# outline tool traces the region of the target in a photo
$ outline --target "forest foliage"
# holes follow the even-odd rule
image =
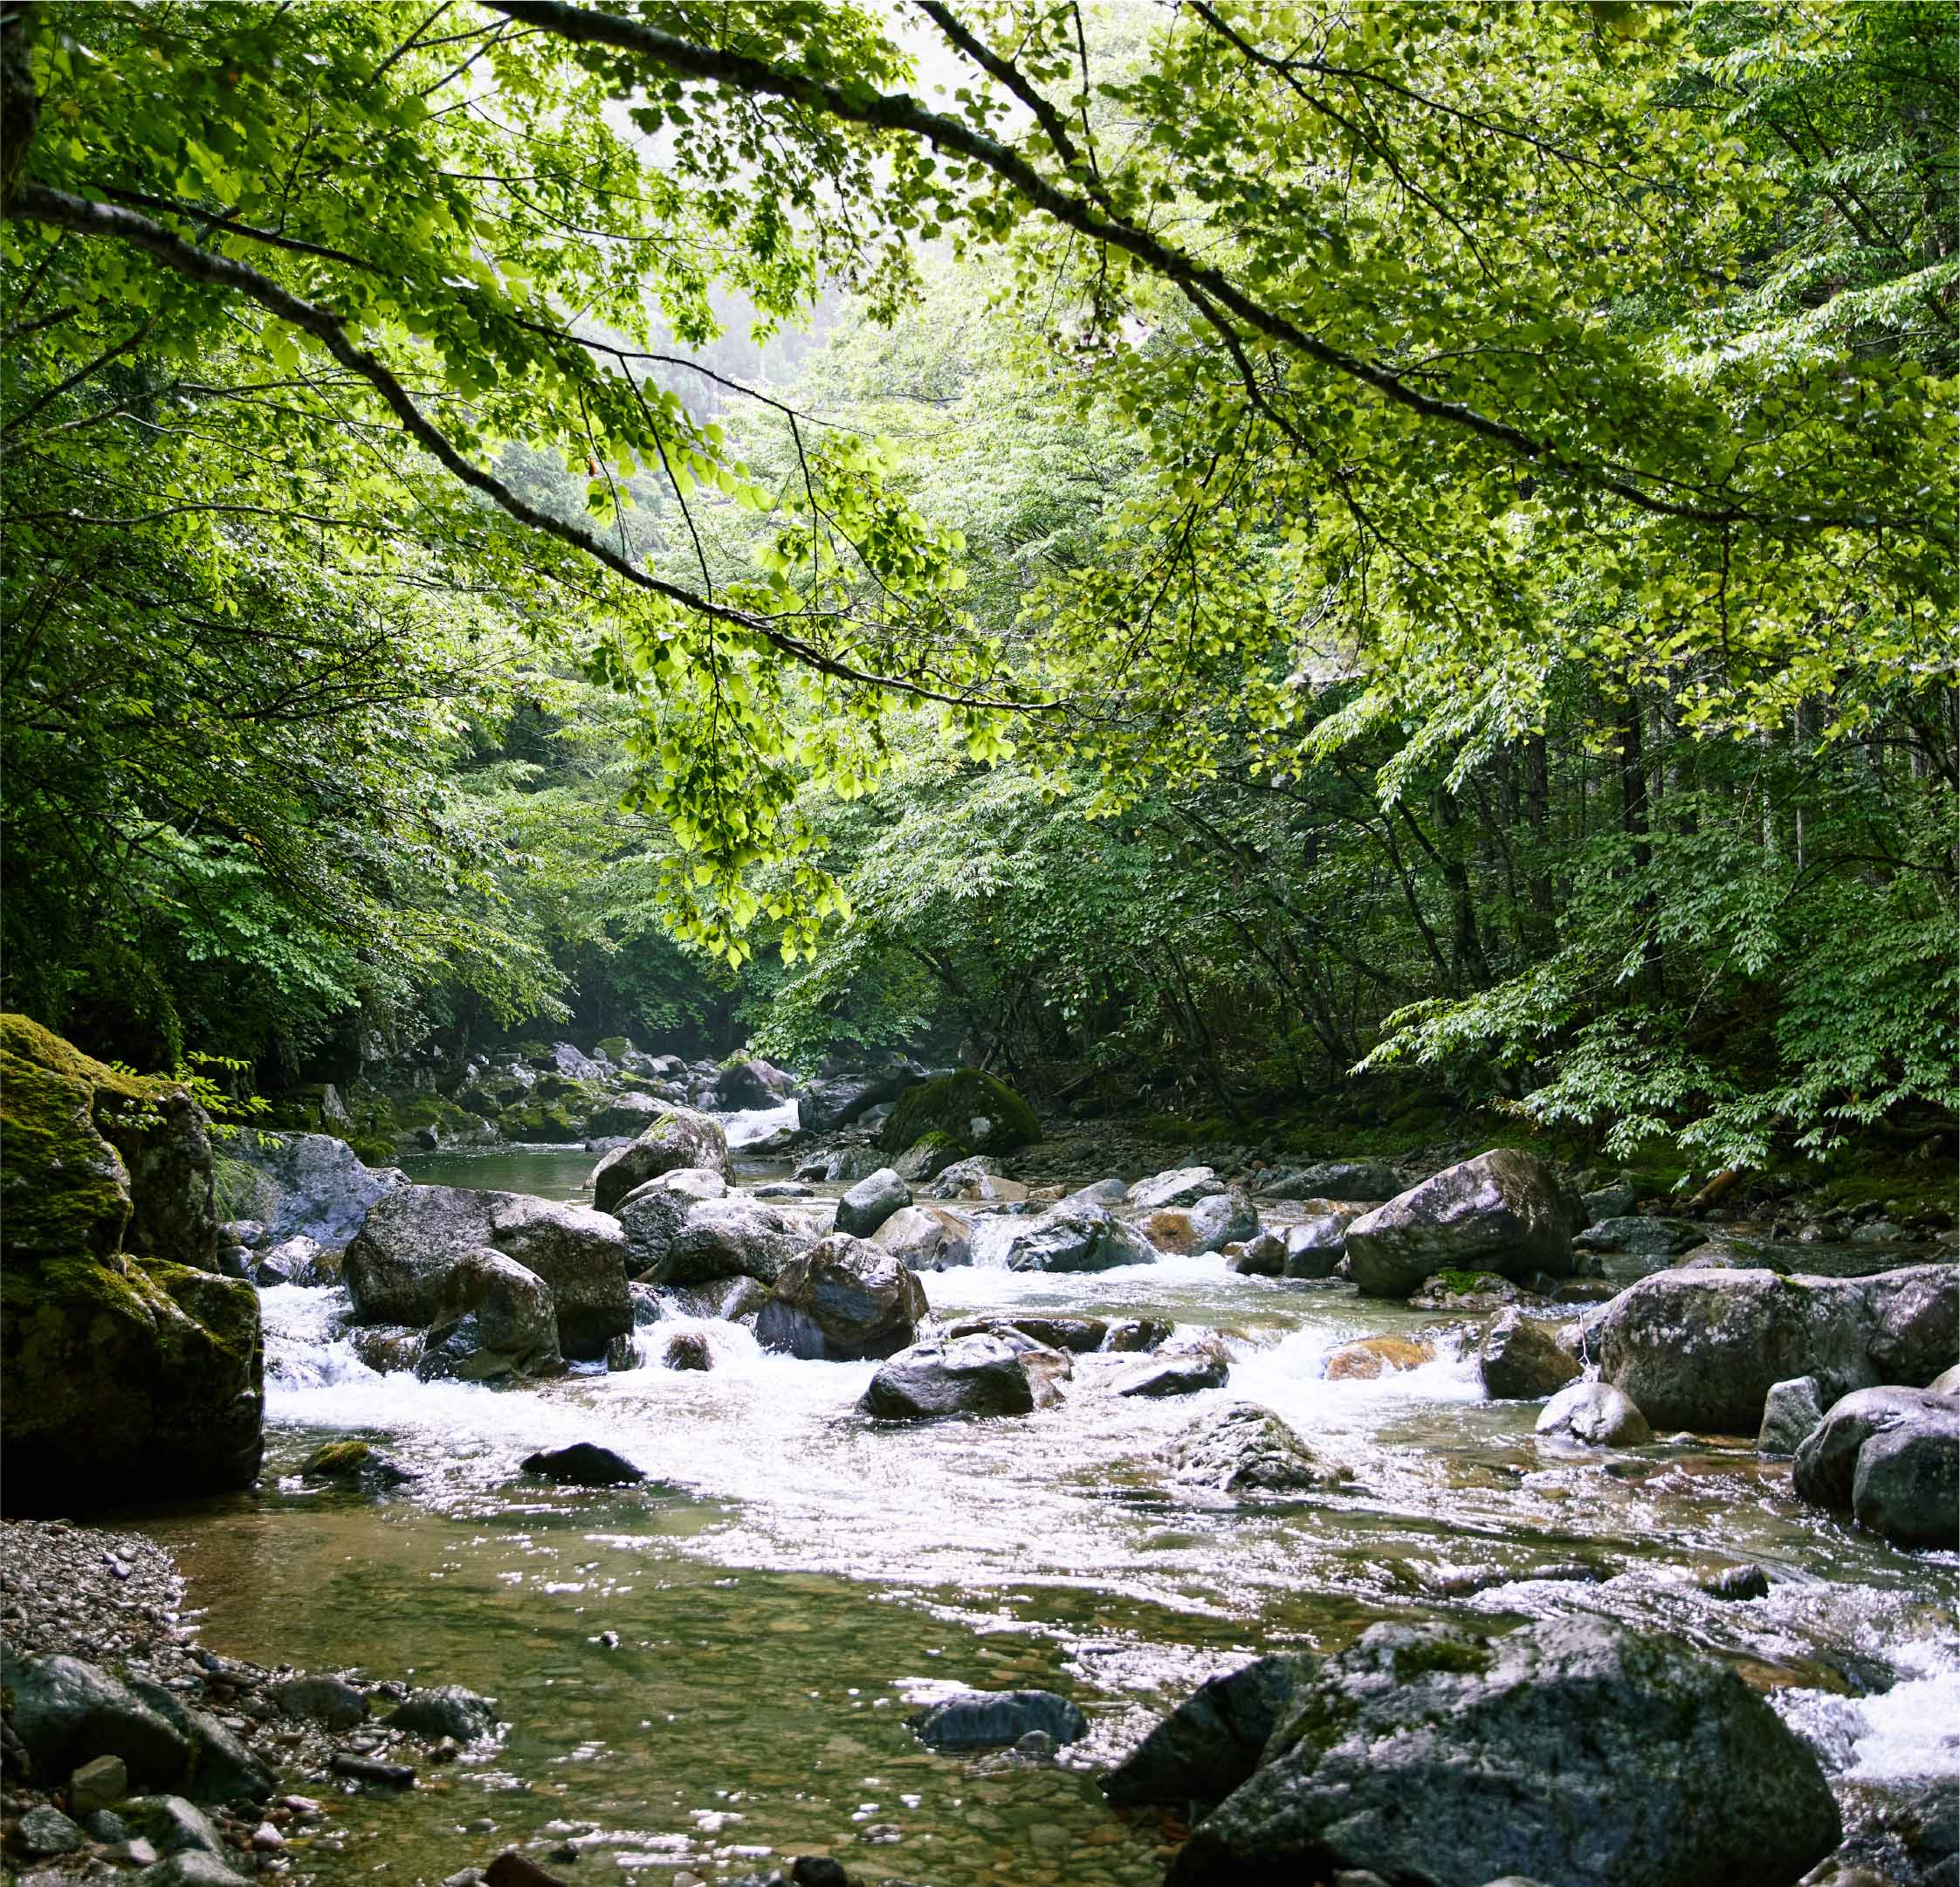
[[[150,1063],[244,1055],[275,1085],[339,1043],[365,1054],[550,1017],[724,1050],[743,1036],[799,1064],[901,1044],[955,1050],[1052,1099],[1331,1112],[1391,1080],[1576,1128],[1620,1154],[1665,1137],[1701,1169],[1827,1150],[1849,1133],[1915,1147],[1950,1134],[1957,1106],[1954,552],[1957,16],[1938,0],[1343,5],[1248,0],[565,4],[551,0],[50,6],[1,5],[5,999],[95,1047]]]

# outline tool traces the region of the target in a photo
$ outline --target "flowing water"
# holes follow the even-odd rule
[[[1093,1777],[1204,1676],[1271,1646],[1334,1649],[1382,1616],[1482,1616],[1494,1628],[1583,1608],[1679,1636],[1727,1658],[1765,1688],[1847,1784],[1952,1773],[1960,1748],[1960,1554],[1903,1554],[1795,1502],[1786,1464],[1688,1437],[1608,1455],[1555,1453],[1533,1437],[1536,1405],[1484,1402],[1460,1325],[1323,1287],[1245,1278],[1202,1257],[1079,1277],[954,1270],[923,1280],[937,1317],[1009,1311],[1163,1318],[1220,1332],[1234,1358],[1228,1388],[1155,1402],[1111,1393],[1131,1358],[1080,1356],[1063,1404],[1020,1419],[879,1428],[854,1410],[874,1367],[766,1355],[744,1326],[704,1319],[713,1371],[588,1373],[505,1391],[372,1374],[345,1341],[345,1293],[285,1286],[266,1291],[268,1471],[259,1493],[150,1524],[179,1553],[210,1645],[259,1661],[463,1684],[499,1698],[508,1732],[401,1800],[347,1799],[304,1864],[321,1879],[435,1880],[513,1840],[569,1841],[586,1858],[578,1877],[723,1878],[799,1852],[832,1851],[869,1878],[1105,1887],[1160,1880],[1162,1825],[1107,1809]],[[1339,1493],[1248,1506],[1175,1484],[1159,1454],[1166,1440],[1233,1399],[1266,1405],[1355,1476]],[[964,1686],[1059,1688],[1083,1705],[1091,1733],[1053,1766],[929,1755],[903,1719],[939,1690]],[[420,1179],[581,1196],[591,1155],[534,1148],[408,1161]],[[386,1498],[318,1491],[293,1471],[322,1437],[368,1436],[422,1477]],[[655,1478],[625,1492],[548,1489],[519,1473],[524,1454],[582,1438],[616,1448]],[[1425,1334],[1436,1360],[1372,1381],[1328,1379],[1328,1353],[1352,1337]],[[1699,1581],[1740,1560],[1766,1569],[1768,1598],[1723,1603]],[[650,1348],[684,1322],[639,1332]]]

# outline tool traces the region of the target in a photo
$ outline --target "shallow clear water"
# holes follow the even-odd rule
[[[155,1526],[178,1548],[216,1648],[258,1659],[464,1683],[499,1697],[512,1727],[501,1748],[401,1802],[353,1805],[348,1818],[384,1832],[319,1859],[323,1879],[371,1870],[384,1843],[393,1879],[433,1879],[556,1823],[598,1823],[591,1864],[720,1876],[794,1851],[839,1851],[852,1866],[932,1883],[1156,1881],[1158,1827],[1111,1815],[1090,1776],[1204,1675],[1275,1643],[1337,1647],[1379,1616],[1451,1615],[1503,1622],[1584,1608],[1674,1633],[1732,1659],[1852,1776],[1950,1773],[1960,1751],[1960,1554],[1905,1555],[1797,1504],[1787,1469],[1737,1445],[1666,1442],[1613,1456],[1553,1453],[1532,1436],[1536,1405],[1483,1402],[1456,1324],[1331,1289],[1236,1278],[1216,1258],[1178,1258],[1095,1276],[1046,1278],[973,1268],[924,1279],[939,1317],[1003,1310],[1160,1316],[1221,1332],[1235,1359],[1227,1389],[1153,1402],[1112,1394],[1131,1358],[1081,1356],[1063,1405],[1017,1420],[877,1428],[854,1410],[873,1366],[807,1363],[761,1353],[745,1328],[706,1320],[713,1372],[587,1374],[506,1392],[368,1373],[343,1340],[344,1296],[288,1286],[267,1291],[269,1462],[260,1495]],[[1269,1406],[1356,1478],[1336,1496],[1241,1506],[1173,1484],[1159,1450],[1204,1413],[1241,1398]],[[901,1719],[932,1681],[1062,1688],[1088,1711],[1092,1733],[1060,1766],[981,1770],[921,1751]],[[323,1434],[354,1431],[381,1442],[423,1478],[382,1499],[311,1491],[288,1476]],[[612,1445],[655,1478],[627,1493],[543,1490],[517,1471],[525,1453],[581,1438]],[[1375,1381],[1328,1381],[1328,1352],[1354,1336],[1427,1335],[1436,1360]],[[1737,1605],[1709,1599],[1697,1580],[1740,1559],[1767,1569],[1771,1596]],[[517,1155],[465,1155],[476,1184],[544,1188]],[[1472,1572],[1496,1582],[1468,1597],[1447,1597]],[[1532,1579],[1580,1561],[1596,1579]],[[870,1828],[897,1834],[873,1854],[857,1845]]]

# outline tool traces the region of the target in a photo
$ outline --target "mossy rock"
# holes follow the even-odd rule
[[[615,1064],[634,1050],[634,1045],[629,1038],[622,1036],[609,1036],[599,1040],[595,1045],[598,1051]]]
[[[499,1129],[506,1141],[559,1144],[581,1143],[587,1136],[588,1104],[533,1098],[505,1109],[499,1119]]]
[[[1039,1120],[1027,1102],[997,1078],[979,1070],[963,1069],[911,1086],[897,1100],[881,1133],[881,1146],[888,1152],[897,1153],[911,1147],[930,1133],[939,1133],[962,1154],[1001,1154],[1035,1143],[1041,1135]],[[985,1120],[986,1131],[975,1134],[973,1123]]]
[[[258,1296],[249,1284],[182,1266],[141,1264],[115,1253],[107,1259],[86,1254],[9,1268],[0,1277],[0,1377],[7,1413],[4,1437],[4,1498],[9,1511],[70,1512],[236,1489],[249,1485],[258,1472],[262,1446],[263,1359]]]

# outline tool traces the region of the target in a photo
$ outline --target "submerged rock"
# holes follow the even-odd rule
[[[924,1291],[914,1274],[890,1254],[846,1235],[832,1234],[783,1267],[771,1296],[758,1317],[755,1334],[763,1346],[811,1360],[884,1359],[911,1345],[928,1310]]]
[[[1238,1887],[1368,1869],[1386,1880],[1470,1887],[1510,1873],[1551,1882],[1611,1882],[1613,1887],[1788,1887],[1839,1839],[1838,1810],[1814,1756],[1729,1667],[1652,1636],[1599,1619],[1573,1617],[1482,1642],[1444,1626],[1374,1625],[1347,1653],[1303,1667],[1256,1771],[1199,1823],[1170,1868],[1171,1887]]]
[[[646,1480],[645,1472],[609,1449],[588,1443],[580,1443],[553,1450],[534,1452],[522,1462],[524,1471],[563,1484],[588,1486],[611,1486],[630,1484]]]
[[[1231,1494],[1298,1492],[1338,1486],[1351,1477],[1347,1468],[1322,1462],[1294,1430],[1270,1411],[1254,1404],[1238,1401],[1207,1415],[1166,1445],[1166,1453],[1175,1479]]]
[[[595,1209],[606,1213],[637,1188],[667,1172],[690,1167],[708,1170],[730,1181],[733,1178],[726,1133],[720,1124],[705,1113],[677,1106],[664,1112],[629,1146],[607,1155],[595,1166],[592,1176]]]
[[[905,1719],[920,1740],[942,1752],[1009,1747],[1031,1731],[1047,1734],[1059,1746],[1076,1742],[1087,1733],[1087,1722],[1078,1706],[1058,1694],[1036,1689],[994,1692],[976,1691],[962,1693],[927,1706]]]
[[[887,1420],[918,1420],[955,1416],[1021,1415],[1060,1399],[1060,1383],[1071,1373],[1068,1357],[1015,1333],[1008,1334],[980,1334],[918,1343],[887,1360],[874,1375],[860,1405],[868,1414]]]
[[[1536,1271],[1559,1277],[1571,1271],[1572,1236],[1581,1216],[1578,1204],[1544,1161],[1511,1149],[1496,1149],[1445,1169],[1350,1224],[1345,1246],[1353,1280],[1365,1295],[1405,1297],[1433,1272],[1452,1270],[1489,1270],[1515,1279]]]
[[[1184,1811],[1213,1808],[1252,1776],[1306,1664],[1293,1656],[1268,1656],[1207,1681],[1152,1729],[1127,1759],[1101,1779],[1104,1795],[1118,1807],[1163,1804]]]
[[[339,1480],[376,1487],[394,1486],[416,1479],[416,1476],[360,1439],[322,1443],[308,1457],[299,1470],[302,1478]]]
[[[430,1739],[449,1737],[465,1744],[480,1740],[494,1734],[498,1721],[495,1701],[457,1684],[412,1691],[388,1718],[391,1726]]]
[[[1408,1371],[1435,1360],[1435,1345],[1425,1339],[1383,1335],[1358,1339],[1338,1346],[1327,1355],[1323,1373],[1329,1381],[1373,1380],[1385,1374]]]

